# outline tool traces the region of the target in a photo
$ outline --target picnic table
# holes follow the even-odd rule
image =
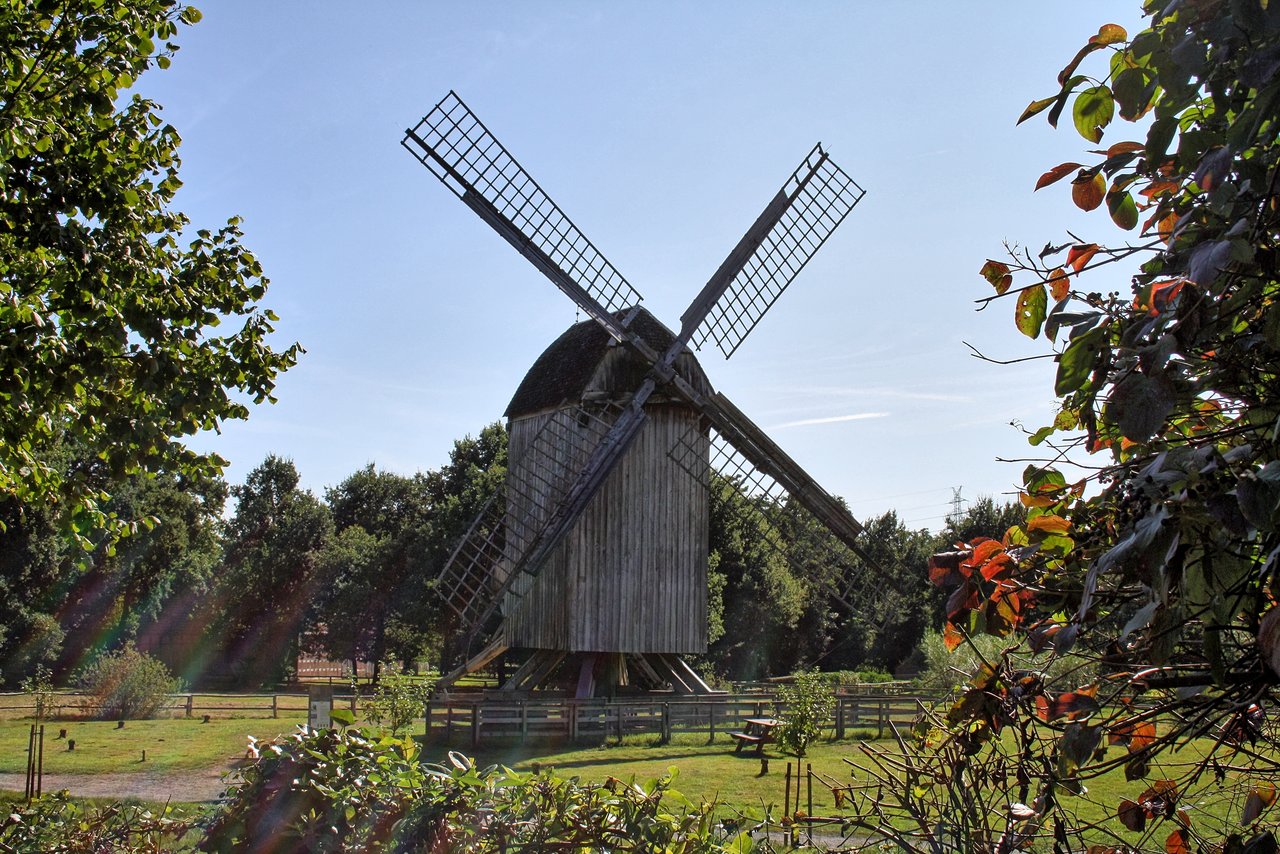
[[[770,718],[746,719],[743,731],[728,734],[737,741],[735,752],[740,752],[746,744],[755,744],[757,754],[763,753],[763,745],[774,742],[775,730],[780,721]]]

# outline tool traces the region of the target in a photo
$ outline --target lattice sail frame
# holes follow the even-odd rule
[[[521,577],[532,579],[542,567],[522,564],[519,559],[531,551],[536,537],[550,522],[567,497],[576,476],[623,410],[615,404],[587,408],[582,406],[556,411],[540,429],[520,458],[519,465],[508,470],[501,489],[486,503],[440,573],[438,588],[468,637],[478,631],[499,606],[507,593],[518,596],[527,585],[518,583]]]
[[[765,517],[769,523],[761,531],[764,545],[788,562],[801,578],[814,576],[799,563],[799,557],[818,555],[829,571],[823,574],[836,585],[828,593],[846,612],[855,615],[881,612],[880,606],[894,591],[890,578],[878,567],[872,566],[837,538],[772,477],[755,466],[714,430],[710,429],[710,459],[698,450],[698,428],[690,428],[667,453],[682,469],[706,489],[714,510],[725,510],[727,496],[713,484],[713,474],[734,487],[758,510],[769,510]],[[748,522],[745,508],[730,510],[734,522]]]
[[[471,194],[481,197],[524,242],[503,233],[521,252],[533,248],[609,313],[636,305],[643,298],[543,190],[461,99],[452,91],[415,126],[407,132],[402,144],[460,199],[471,204]],[[554,277],[553,281],[577,302],[579,297]]]
[[[729,358],[813,256],[865,194],[865,190],[832,161],[819,142],[779,191],[790,201],[789,206],[748,258],[694,334],[693,341],[700,347],[710,339]]]

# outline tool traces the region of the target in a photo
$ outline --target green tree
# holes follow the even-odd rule
[[[709,612],[720,617],[724,633],[708,648],[708,657],[717,672],[737,680],[759,679],[789,669],[793,663],[781,651],[795,648],[793,635],[811,593],[805,580],[794,573],[786,558],[786,540],[765,511],[773,508],[758,506],[734,481],[713,475],[710,518],[709,594],[720,593],[720,601],[709,600]]]
[[[246,477],[245,483],[231,488],[237,509],[228,523],[223,555],[212,600],[206,605],[231,675],[240,684],[276,682],[283,678],[296,657],[303,632],[312,625],[322,584],[319,574],[321,557],[334,531],[330,510],[311,493],[299,488],[299,476],[292,461],[270,455]]]
[[[239,220],[189,235],[187,218],[170,206],[179,187],[178,132],[160,118],[158,104],[127,92],[145,70],[169,65],[179,24],[199,21],[199,12],[170,0],[74,0],[64,3],[4,3],[0,15],[0,497],[23,510],[52,504],[62,508],[57,520],[88,549],[93,531],[120,526],[102,508],[102,476],[113,482],[134,473],[167,471],[195,476],[214,475],[225,465],[217,455],[196,453],[183,445],[184,438],[249,414],[245,401],[270,401],[276,376],[296,362],[298,345],[277,351],[268,342],[276,316],[258,305],[268,286],[256,257],[240,244]],[[58,448],[69,441],[96,462],[93,467],[59,466]]]

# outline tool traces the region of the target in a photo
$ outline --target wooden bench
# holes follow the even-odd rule
[[[773,719],[746,719],[744,731],[728,733],[737,741],[735,752],[740,752],[745,745],[750,744],[755,745],[757,755],[762,753],[765,744],[773,743],[775,735],[775,729],[780,722]]]

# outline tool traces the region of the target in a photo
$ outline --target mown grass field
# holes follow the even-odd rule
[[[839,815],[829,784],[842,785],[876,783],[844,760],[866,763],[858,745],[872,734],[863,732],[841,741],[823,739],[811,746],[803,761],[785,754],[776,745],[765,749],[769,770],[762,775],[761,759],[752,752],[733,753],[733,741],[721,734],[710,744],[704,735],[677,735],[670,744],[659,745],[652,736],[636,736],[621,743],[597,746],[538,744],[451,748],[465,755],[473,755],[478,766],[505,765],[521,772],[546,767],[560,775],[596,784],[612,778],[645,782],[676,769],[675,788],[694,802],[718,803],[725,815],[742,814],[752,820],[782,816],[787,762],[811,765],[815,773],[810,807],[807,785],[800,796],[801,809],[813,815]],[[285,715],[279,718],[165,719],[127,722],[122,730],[114,722],[54,721],[46,724],[45,773],[103,775],[145,772],[172,774],[175,781],[192,772],[227,767],[245,756],[247,735],[263,740],[289,732],[303,718]],[[1130,842],[1140,837],[1120,827],[1115,810],[1123,799],[1137,800],[1152,780],[1177,777],[1205,756],[1214,741],[1204,738],[1153,763],[1147,779],[1128,782],[1120,769],[1086,782],[1086,790],[1078,796],[1063,795],[1063,805],[1085,823],[1102,822]],[[1221,784],[1211,772],[1179,802],[1198,830],[1238,828],[1244,790],[1232,782],[1250,781],[1225,754],[1218,758],[1225,770]],[[0,720],[0,772],[21,774],[25,768],[29,720]],[[448,762],[449,746],[430,744],[423,746],[424,762]],[[1017,794],[993,789],[986,793],[992,809],[1005,809]],[[77,747],[68,752],[65,741],[56,737],[62,727]],[[894,750],[893,741],[868,741],[871,746]],[[1109,755],[1120,755],[1125,747],[1112,746]],[[410,730],[420,738],[421,720]],[[863,789],[864,796],[874,796],[874,788]]]

